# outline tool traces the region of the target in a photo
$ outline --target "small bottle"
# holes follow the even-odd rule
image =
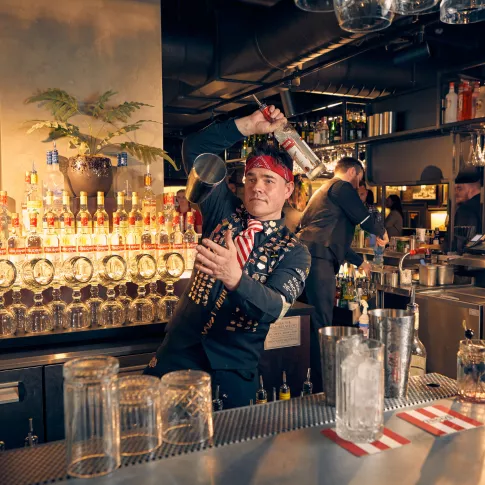
[[[27,258],[29,261],[43,256],[43,239],[41,235],[37,232],[38,219],[38,215],[35,211],[30,214],[30,230],[26,239],[26,250]]]
[[[97,195],[97,209],[93,217],[94,232],[100,234],[109,234],[109,218],[108,214],[105,209],[105,199],[104,192],[98,190]]]
[[[457,121],[458,111],[458,96],[455,90],[455,83],[450,81],[449,87],[449,91],[445,99],[446,107],[445,105],[444,123],[451,123]]]
[[[29,431],[27,436],[24,441],[24,446],[27,447],[34,447],[39,444],[38,443],[38,438],[35,434],[33,428],[33,418],[29,418]]]
[[[140,207],[139,200],[137,192],[132,192],[132,209],[129,214],[129,222],[133,217],[134,221],[135,228],[140,236],[143,231],[143,214]]]
[[[172,225],[173,229],[170,235],[170,239],[171,249],[176,252],[182,255],[184,254],[184,247],[183,234],[180,229],[180,219],[181,219],[180,215],[176,210],[173,213]]]
[[[368,338],[369,334],[369,323],[368,308],[369,306],[367,301],[363,299],[361,302],[361,304],[363,308],[362,314],[360,315],[358,323],[359,329],[361,329],[363,333],[363,338]]]
[[[128,234],[126,238],[126,242],[127,256],[128,260],[134,259],[140,250],[141,246],[141,237],[136,226],[136,220],[134,215],[130,212],[129,223],[129,227]]]
[[[42,195],[39,189],[38,182],[38,175],[35,169],[35,165],[33,163],[33,168],[30,174],[30,191],[28,197],[27,206],[27,210],[29,215],[29,221],[31,220],[30,216],[33,212],[37,214],[38,223],[42,222],[42,216],[43,202]]]
[[[47,227],[44,234],[44,250],[45,258],[51,262],[54,268],[54,272],[55,284],[59,284],[61,256],[61,247],[58,235],[58,231],[55,226],[55,220],[58,216],[54,211],[46,212],[47,216]],[[48,190],[47,197],[53,197],[52,192]]]
[[[286,381],[286,371],[283,371],[282,375],[283,381],[281,387],[280,385],[279,394],[279,399],[282,400],[290,400],[291,396],[290,389]]]
[[[80,194],[80,208],[76,216],[76,228],[78,234],[92,234],[92,217],[88,209],[87,192],[81,191]]]
[[[311,370],[312,369],[308,368],[306,379],[303,384],[302,391],[302,396],[307,396],[312,394],[313,390],[313,385],[310,379],[311,375]]]
[[[25,238],[21,235],[20,220],[18,213],[12,213],[12,235],[8,238],[7,245],[8,257],[11,262],[15,265],[18,274],[17,279],[19,278],[21,267],[25,260],[26,251],[25,244]]]
[[[414,286],[411,290],[410,302],[407,306],[407,310],[414,313],[414,335],[411,350],[411,360],[409,372],[409,376],[422,376],[426,374],[426,367],[427,353],[424,345],[419,338],[419,306],[415,300],[415,290]]]
[[[141,237],[141,249],[143,253],[149,254],[155,258],[156,256],[156,238],[151,231],[151,213],[147,211],[143,215],[143,231]]]
[[[69,259],[74,256],[77,252],[77,237],[75,233],[74,224],[74,218],[72,212],[68,211],[70,212],[64,211],[62,215],[62,223],[64,227],[61,236],[61,259],[63,262]]]
[[[128,165],[128,159],[127,154],[124,152],[117,155],[117,164],[115,180],[114,185],[116,192],[123,192],[124,197],[128,200],[131,200],[132,192],[132,186],[131,182],[133,177],[130,175]]]
[[[267,392],[264,388],[263,382],[263,378],[260,374],[259,382],[260,380],[260,386],[258,390],[256,392],[256,404],[263,404],[268,402],[268,399]]]
[[[142,212],[144,213],[149,212],[150,216],[150,230],[154,236],[157,230],[156,224],[158,219],[156,218],[157,212],[157,206],[156,197],[152,187],[152,177],[148,170],[144,177],[144,188],[142,202]]]
[[[75,233],[74,220],[74,215],[70,208],[70,197],[67,191],[63,191],[62,200],[62,211],[59,218],[61,234],[67,234],[67,233],[71,234]]]
[[[49,228],[53,228],[55,232],[58,232],[60,227],[58,214],[54,210],[54,196],[53,192],[49,190],[46,193],[44,212],[43,219],[43,233],[47,235]]]
[[[118,210],[113,215],[113,231],[109,239],[110,251],[112,255],[118,255],[125,259],[126,255],[126,239],[121,227],[120,214]],[[118,192],[118,198],[122,197]]]
[[[157,259],[169,252],[170,248],[170,240],[169,235],[166,229],[165,221],[165,217],[163,212],[159,212],[158,216],[159,230],[156,237],[157,251]]]
[[[195,262],[196,254],[196,250],[198,239],[196,231],[194,229],[194,224],[195,220],[193,212],[187,212],[187,229],[184,234],[183,238],[185,249],[185,265],[187,270],[192,270],[194,266]]]
[[[113,215],[113,233],[116,228],[118,228],[121,235],[125,238],[127,234],[128,228],[128,214],[125,209],[125,197],[124,192],[119,191],[117,194],[117,208]]]

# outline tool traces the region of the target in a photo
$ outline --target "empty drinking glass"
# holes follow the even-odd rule
[[[79,478],[87,478],[96,477],[108,474],[120,466],[120,438],[118,384],[119,361],[114,357],[94,356],[74,359],[66,363],[63,368],[64,382],[64,417],[67,453],[67,471],[68,475]]]
[[[485,0],[442,0],[440,6],[440,20],[445,23],[452,24],[469,24],[485,20]]]
[[[365,339],[360,335],[340,339],[337,343],[337,360],[336,429],[338,436],[345,440],[357,443],[373,442],[381,436],[383,431],[384,395],[384,345],[375,340]]]
[[[393,0],[334,0],[334,8],[340,27],[344,30],[356,33],[363,33],[377,31],[384,29],[390,26],[394,18],[394,14],[392,10]]]
[[[180,445],[189,445],[202,443],[212,438],[213,433],[211,383],[210,375],[202,371],[184,370],[167,373],[162,377],[160,390],[162,398],[162,420],[163,440],[168,443]]]
[[[119,379],[120,425],[121,449],[121,455],[126,456],[138,455],[151,452],[160,446],[162,442],[160,379],[150,376],[128,376]]]

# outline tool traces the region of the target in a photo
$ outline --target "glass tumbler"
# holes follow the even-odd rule
[[[336,431],[339,437],[345,440],[357,443],[373,442],[382,436],[384,424],[384,345],[376,340],[364,339],[360,334],[341,339],[336,343],[337,351],[336,359],[337,371],[336,402]]]
[[[118,380],[119,361],[114,357],[94,356],[74,359],[66,363],[63,368],[64,382],[64,415],[67,455],[67,472],[70,476],[80,478],[90,478],[105,475],[113,471],[120,466],[120,436],[119,413]]]
[[[472,339],[460,341],[460,347],[457,356],[457,376],[458,394],[462,400],[478,403],[485,403],[485,340]]]
[[[119,379],[120,426],[121,455],[126,456],[138,455],[152,452],[162,444],[161,400],[159,379],[151,376],[128,376]]]
[[[209,374],[201,371],[183,370],[168,373],[162,377],[160,389],[162,401],[162,419],[163,441],[178,445],[189,445],[202,443],[212,438],[213,434],[211,379]]]

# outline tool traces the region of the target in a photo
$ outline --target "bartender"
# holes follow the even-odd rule
[[[213,389],[219,385],[221,395],[227,395],[224,408],[248,405],[258,387],[258,363],[270,325],[284,316],[303,290],[311,259],[308,251],[286,227],[282,212],[283,205],[293,192],[294,187],[291,158],[286,153],[265,145],[255,147],[246,162],[245,173],[244,202],[234,195],[226,183],[221,183],[200,205],[203,218],[203,241],[197,248],[196,265],[189,283],[169,324],[165,338],[144,373],[160,377],[169,372],[184,369],[204,370],[211,375]],[[267,122],[261,112],[257,111],[250,116],[211,125],[204,130],[186,138],[183,145],[183,158],[187,173],[200,153],[219,153],[246,137],[255,134],[266,134],[284,126],[287,121],[281,112],[272,106],[270,111],[273,122]]]
[[[311,318],[311,368],[315,376],[314,380],[315,392],[322,391],[322,380],[320,368],[320,356],[318,330],[323,327],[332,325],[334,303],[336,284],[335,276],[338,272],[341,264],[346,261],[359,267],[366,273],[370,273],[370,265],[350,248],[356,225],[360,224],[362,229],[377,236],[378,245],[384,246],[389,241],[379,212],[370,212],[360,199],[357,189],[364,173],[362,164],[356,158],[344,157],[336,165],[334,178],[325,182],[313,196],[303,214],[299,238],[308,248],[312,257],[312,264],[306,287],[307,300],[316,309]]]
[[[476,234],[482,234],[482,214],[480,198],[481,186],[481,172],[477,170],[475,171],[469,171],[460,173],[455,180],[455,197],[458,207],[455,216],[455,227],[460,226],[472,226],[476,228]]]

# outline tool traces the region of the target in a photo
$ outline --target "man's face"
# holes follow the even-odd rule
[[[366,187],[364,186],[359,186],[358,191],[359,196],[362,202],[365,203],[367,198],[367,193],[368,191]]]
[[[353,167],[347,171],[347,173],[349,177],[349,182],[357,191],[359,187],[359,185],[363,177],[363,173],[362,171],[358,171]]]
[[[176,194],[176,199],[180,207],[181,206],[185,206],[188,202],[186,198],[186,194],[185,191],[181,191]]]
[[[279,219],[285,200],[289,198],[293,191],[294,187],[294,182],[287,182],[279,175],[267,169],[261,168],[254,168],[247,173],[245,178],[244,195],[244,203],[246,208],[251,215],[261,220]]]
[[[455,195],[456,203],[458,204],[466,202],[469,198],[469,189],[468,184],[456,184],[455,187]]]

